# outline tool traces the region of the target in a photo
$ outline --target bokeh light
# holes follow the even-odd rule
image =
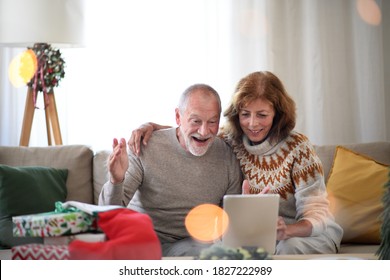
[[[357,0],[357,9],[360,16],[365,22],[371,25],[379,25],[381,22],[381,11],[377,3],[373,0]]]
[[[225,232],[227,228],[228,224],[228,216],[224,210],[220,207],[212,204],[202,204],[192,209],[188,214],[185,220],[185,225],[187,230],[192,237],[197,240],[204,242],[211,242],[220,238]]]
[[[9,75],[9,79],[13,86],[20,87],[26,85],[31,79],[37,71],[37,59],[35,53],[30,48],[22,53],[16,56],[11,62],[9,66],[8,75]]]

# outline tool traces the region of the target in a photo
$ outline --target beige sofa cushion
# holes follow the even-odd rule
[[[360,154],[362,154],[372,158],[377,161],[381,163],[389,165],[390,163],[390,142],[370,142],[372,143],[367,143],[347,144],[342,146],[346,148],[354,151]],[[325,145],[321,146],[316,144],[314,147],[317,153],[320,158],[323,165],[324,171],[324,177],[328,178],[330,170],[332,166],[336,148],[337,145]]]
[[[102,187],[104,184],[109,178],[108,173],[107,161],[109,154],[110,156],[110,151],[106,150],[101,150],[103,151],[98,151],[95,155],[93,162],[93,176],[94,198],[94,204],[98,204],[98,200]]]
[[[13,166],[42,166],[65,169],[68,169],[68,176],[66,184],[68,192],[67,200],[74,200],[87,203],[93,203],[92,169],[93,156],[93,152],[89,147],[82,145],[66,145],[64,146],[34,147],[0,147],[0,163],[3,164]]]

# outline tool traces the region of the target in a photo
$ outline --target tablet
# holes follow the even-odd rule
[[[261,247],[266,250],[269,254],[274,254],[276,243],[277,225],[279,206],[279,194],[263,194],[251,195],[224,195],[223,206],[228,218],[227,218],[222,221],[226,226],[227,223],[227,229],[225,233],[222,237],[222,243],[227,246],[232,247],[252,246],[257,247]]]

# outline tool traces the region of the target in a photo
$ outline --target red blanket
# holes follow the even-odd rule
[[[106,235],[107,241],[103,242],[86,242],[79,240],[75,240],[69,244],[69,249],[70,259],[77,260],[152,260],[161,259],[162,255],[160,242],[153,228],[153,224],[151,219],[148,215],[125,208],[117,209],[98,213],[98,226]]]

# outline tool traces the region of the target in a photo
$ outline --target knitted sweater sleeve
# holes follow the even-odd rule
[[[99,205],[121,205],[127,207],[130,201],[134,195],[139,186],[141,185],[143,176],[143,170],[142,165],[140,161],[134,154],[129,154],[129,167],[125,174],[125,178],[123,182],[117,185],[113,185],[109,180],[103,185],[102,190],[99,196]]]
[[[295,188],[296,210],[297,220],[306,219],[313,225],[311,236],[317,236],[326,230],[327,223],[328,219],[332,219],[329,209],[329,205],[323,173],[323,169],[322,164],[319,158],[316,154],[312,145],[307,140],[296,147],[295,151],[292,175]]]

